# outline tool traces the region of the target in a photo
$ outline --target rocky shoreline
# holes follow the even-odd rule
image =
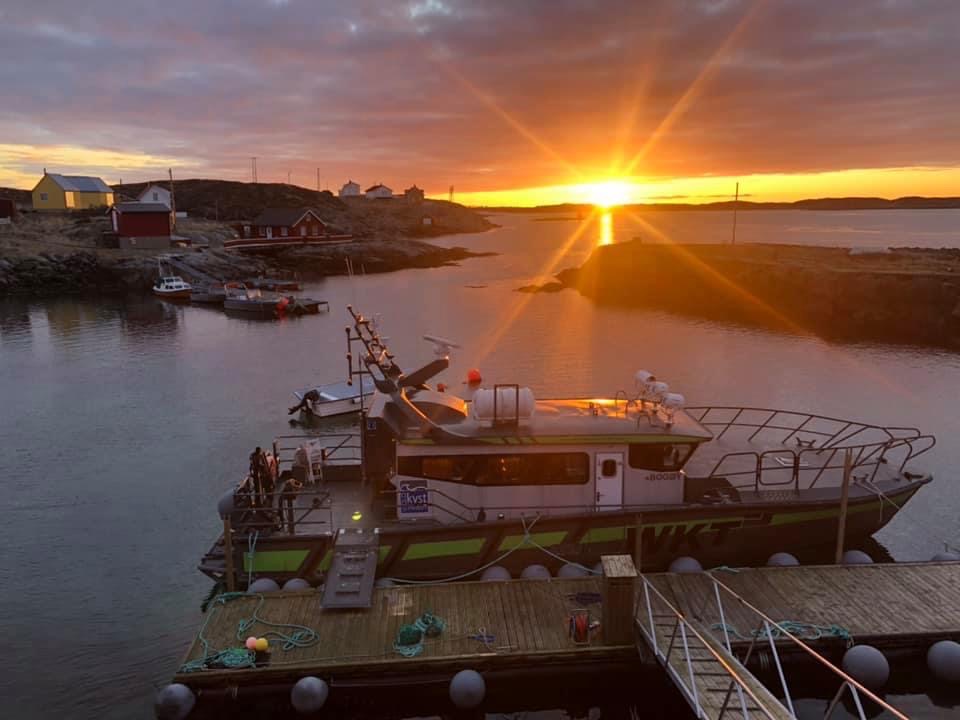
[[[832,339],[909,343],[960,347],[960,250],[903,248],[862,252],[841,248],[777,245],[682,245],[646,244],[636,241],[597,248],[581,268],[562,271],[555,282],[517,289],[526,292],[555,292],[569,287],[600,304],[660,309],[685,315],[795,333],[810,333]]]

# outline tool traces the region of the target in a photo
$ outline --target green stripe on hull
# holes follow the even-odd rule
[[[626,539],[627,530],[626,527],[608,527],[604,528],[594,528],[587,531],[583,536],[580,543],[595,543],[621,541]]]
[[[567,535],[567,531],[553,531],[549,532],[533,533],[529,536],[532,541],[544,547],[548,547],[561,544]],[[500,551],[504,551],[516,548],[524,544],[526,535],[510,535],[503,539],[498,549]]]
[[[387,545],[388,546],[380,546],[379,549],[378,565],[383,563],[386,558],[389,554],[391,550],[391,546]]]
[[[291,550],[272,550],[256,551],[253,555],[251,568],[251,553],[244,553],[244,572],[293,572],[299,569],[304,560],[309,553],[307,549],[295,549]]]
[[[479,554],[485,542],[485,538],[472,538],[470,539],[419,543],[411,544],[404,553],[402,560],[419,560],[431,558],[461,555]]]
[[[787,513],[779,513],[772,516],[770,523],[773,526],[793,524],[839,517],[840,510],[838,506],[822,510]],[[850,506],[848,510],[848,515],[869,512],[881,512],[883,505],[883,500],[877,500]],[[908,491],[887,497],[891,499],[896,498],[896,505],[901,506],[918,488],[912,488]],[[900,499],[906,494],[907,499]]]

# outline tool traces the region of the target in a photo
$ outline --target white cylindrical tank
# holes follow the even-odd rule
[[[529,388],[500,387],[495,389],[487,388],[481,388],[474,393],[472,404],[472,409],[475,419],[481,422],[506,421],[521,421],[531,418],[534,412],[535,402],[533,391]],[[496,401],[496,419],[494,415]],[[517,412],[518,408],[519,402],[519,417]]]

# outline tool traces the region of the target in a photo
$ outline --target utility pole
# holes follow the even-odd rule
[[[453,203],[454,199],[454,187],[452,184],[449,189],[449,202]]]
[[[252,181],[255,185],[257,182],[257,157],[252,155],[251,159]]]
[[[170,186],[171,208],[171,224],[172,230],[176,231],[176,209],[172,168],[168,168]]]
[[[288,185],[291,184],[291,173],[288,169],[287,176],[287,183]]]
[[[732,244],[735,244],[736,240],[737,211],[738,207],[739,189],[739,182],[737,182],[735,192],[735,199],[733,217]]]
[[[320,170],[319,166],[316,170],[316,172],[317,192],[319,193],[321,189],[320,184]]]

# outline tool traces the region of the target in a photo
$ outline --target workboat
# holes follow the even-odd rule
[[[192,289],[191,285],[187,283],[179,276],[161,276],[156,280],[152,289],[154,295],[165,299],[176,300],[190,300]]]
[[[932,477],[914,463],[936,440],[914,428],[888,427],[797,411],[754,407],[692,406],[650,372],[637,371],[632,389],[601,397],[540,399],[530,389],[513,384],[468,385],[458,395],[427,383],[448,367],[449,341],[433,338],[439,357],[413,372],[404,371],[366,318],[350,308],[354,326],[347,331],[348,352],[356,350],[350,378],[370,377],[376,387],[355,434],[278,438],[271,448],[279,474],[274,495],[264,462],[251,462],[251,473],[218,503],[225,530],[201,560],[200,570],[231,587],[242,587],[250,578],[269,577],[280,582],[296,576],[319,584],[336,559],[360,535],[375,547],[376,576],[408,580],[475,579],[488,566],[501,566],[515,576],[530,564],[592,568],[602,555],[631,553],[644,570],[663,569],[679,556],[693,556],[705,567],[761,564],[775,551],[796,553],[835,542],[843,508],[846,546],[854,546],[883,527]],[[273,507],[275,496],[284,504],[283,516]]]
[[[321,307],[328,309],[328,302],[267,292],[257,288],[252,288],[243,283],[225,283],[225,298],[223,304],[225,310],[246,313],[262,317],[277,317],[288,315],[317,314]]]
[[[223,282],[209,282],[198,286],[194,286],[190,295],[190,299],[193,303],[222,305],[226,297],[226,290]]]
[[[292,392],[299,402],[290,409],[290,413],[299,412],[299,422],[310,424],[318,419],[360,412],[364,404],[368,403],[375,389],[373,379],[368,376],[362,376],[354,380],[322,385]]]

